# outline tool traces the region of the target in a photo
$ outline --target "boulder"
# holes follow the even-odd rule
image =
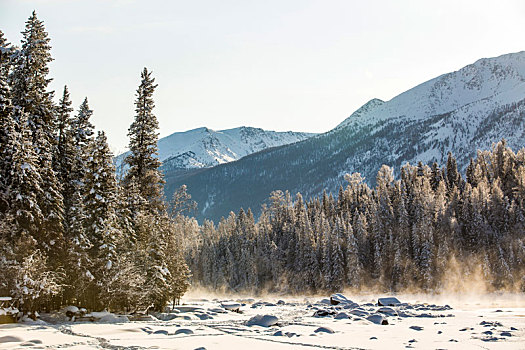
[[[365,318],[369,321],[375,324],[382,325],[388,325],[388,320],[381,315],[379,314],[374,314],[367,317]]]
[[[222,303],[221,306],[225,309],[229,311],[238,312],[240,312],[240,309],[242,305],[239,303],[234,302],[230,302],[228,303]]]
[[[402,303],[396,298],[394,297],[386,297],[384,298],[379,298],[378,301],[378,306],[396,306]]]
[[[179,329],[173,334],[177,335],[179,334],[183,334],[190,335],[195,333],[190,329]]]
[[[334,334],[335,332],[334,330],[328,327],[319,327],[313,332],[316,333],[323,333]]]
[[[314,313],[313,317],[324,317],[332,315],[334,315],[337,313],[334,311],[329,310],[321,309],[319,310],[318,310]]]
[[[377,312],[390,316],[398,316],[398,314],[396,310],[395,310],[390,307],[382,307],[378,309]]]
[[[248,326],[253,326],[255,325],[265,327],[270,327],[277,324],[278,320],[279,319],[275,316],[271,315],[256,315],[248,320],[246,324]]]
[[[335,315],[334,319],[347,319],[349,318],[348,314],[344,313],[345,312],[341,312]]]
[[[353,303],[351,300],[347,299],[344,295],[340,293],[335,293],[337,294],[332,294],[330,297],[330,304],[333,305],[345,304],[349,304]]]
[[[358,308],[357,308],[350,311],[350,314],[361,317],[366,317],[370,314],[368,312],[362,309]]]

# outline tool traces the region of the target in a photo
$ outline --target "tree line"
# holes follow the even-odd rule
[[[471,160],[464,177],[458,170],[455,158],[449,153],[446,165],[441,168],[435,163],[430,166],[421,164],[402,166],[396,181],[391,167],[383,165],[377,174],[375,188],[370,188],[359,173],[347,175],[348,185],[340,188],[337,196],[325,193],[320,197],[305,201],[299,192],[293,199],[288,192],[274,191],[257,222],[250,210],[231,214],[216,226],[208,220],[199,229],[186,233],[185,255],[193,274],[193,282],[209,288],[233,291],[261,291],[299,293],[336,292],[346,288],[355,290],[414,291],[436,292],[468,289],[473,281],[481,282],[485,290],[504,290],[525,291],[525,148],[515,153],[502,140],[489,151],[478,151],[477,157]]]
[[[152,111],[154,107],[153,94],[157,86],[150,72],[144,67],[135,100],[135,119],[128,130],[130,154],[126,160],[129,170],[121,182],[117,180],[111,152],[104,132],[95,133],[91,118],[93,113],[86,98],[74,114],[67,86],[58,103],[53,102],[54,92],[49,90],[50,40],[43,24],[34,11],[26,23],[20,48],[11,45],[0,30],[0,295],[12,296],[25,312],[56,309],[73,304],[91,309],[138,310],[150,307],[160,310],[170,302],[176,302],[188,288],[189,271],[183,257],[179,227],[186,225],[187,218],[181,215],[170,215],[163,193],[163,180],[157,157],[158,122]]]

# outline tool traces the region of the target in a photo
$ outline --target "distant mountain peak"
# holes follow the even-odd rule
[[[348,124],[351,120],[358,118],[368,113],[373,109],[385,103],[383,100],[377,98],[373,98],[366,103],[354,112],[346,119],[335,128],[338,128],[343,127]]]
[[[311,133],[295,132],[288,131],[284,132],[269,131],[258,128],[244,126],[236,128],[216,131],[206,127],[202,127],[182,132],[176,132],[158,140],[158,157],[163,163],[163,169],[185,169],[206,168],[236,160],[250,154],[274,147],[301,141],[315,135]],[[116,157],[115,161],[117,168],[124,172],[123,162],[129,151]]]

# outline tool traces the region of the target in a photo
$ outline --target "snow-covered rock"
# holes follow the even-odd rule
[[[398,315],[397,311],[390,307],[382,307],[378,309],[377,312],[390,316],[396,316]]]
[[[347,313],[341,312],[337,314],[336,314],[334,318],[335,319],[348,319],[349,317]]]
[[[229,311],[233,311],[238,312],[242,306],[242,304],[235,302],[225,302],[220,305],[223,307],[223,308]]]
[[[328,327],[319,327],[313,332],[316,333],[323,333],[334,334],[335,332],[334,330]]]
[[[350,314],[360,317],[366,317],[370,314],[369,313],[361,308],[357,308],[350,311]]]
[[[330,301],[331,305],[348,304],[353,304],[353,302],[345,297],[343,294],[338,293],[336,294],[332,294],[330,297]]]
[[[253,326],[255,325],[265,327],[270,327],[278,323],[278,319],[276,316],[270,315],[256,315],[248,320],[246,324],[248,326]]]
[[[383,315],[377,314],[372,314],[374,315],[369,315],[366,319],[371,322],[375,324],[382,325],[388,325],[388,321]]]
[[[79,312],[79,308],[75,306],[71,305],[66,307],[63,310],[65,313],[70,312],[74,314],[78,312]]]
[[[379,298],[378,301],[378,305],[381,306],[396,306],[402,303],[396,298],[394,297],[385,297],[383,298]]]

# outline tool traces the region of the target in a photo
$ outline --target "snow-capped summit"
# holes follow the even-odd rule
[[[457,71],[442,75],[419,85],[401,94],[386,102],[376,99],[371,100],[355,112],[337,127],[340,128],[356,122],[362,125],[395,118],[413,120],[427,118],[431,116],[444,114],[463,108],[472,109],[472,104],[483,103],[483,110],[500,105],[511,103],[521,99],[525,96],[525,51],[508,54],[493,58],[483,58]]]
[[[269,148],[292,143],[303,140],[316,134],[289,131],[285,132],[268,131],[259,128],[243,127],[217,131],[204,127],[182,132],[177,132],[158,140],[158,155],[165,168],[181,168],[185,169],[198,168],[205,168],[237,160],[247,155]],[[121,169],[124,158],[130,153],[126,152],[116,157],[117,169]]]

